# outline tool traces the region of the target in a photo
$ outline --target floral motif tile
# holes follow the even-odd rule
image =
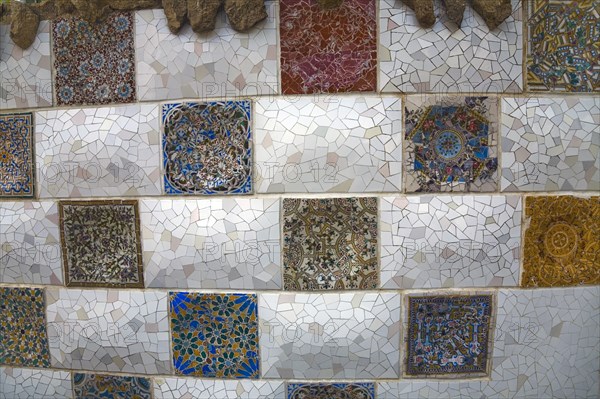
[[[549,287],[572,286],[584,284],[600,284],[600,197],[582,198],[570,196],[538,196],[527,197],[525,203],[526,213],[529,223],[525,232],[522,286],[529,287]]]
[[[165,192],[169,194],[243,194],[252,192],[251,101],[243,100],[241,101],[204,102],[175,103],[163,105],[162,118],[164,130],[162,143]]]
[[[281,77],[283,94],[317,93],[322,92],[342,92],[375,91],[377,76],[377,41],[376,0],[346,0],[337,8],[330,10],[322,10],[316,0],[281,0],[280,6]]]
[[[323,383],[319,384],[313,383],[287,383],[287,399],[375,399],[375,383],[363,383],[357,382],[355,383],[335,383],[327,384]]]
[[[52,22],[55,85],[56,105],[108,104],[113,103],[127,103],[134,102],[136,97],[134,35],[133,31],[133,17],[131,13],[112,13],[103,22],[91,23],[77,17],[60,17]]]
[[[112,201],[64,201],[59,204],[61,235],[66,285],[73,287],[144,287],[143,279],[138,204],[136,200],[124,201],[116,200]]]
[[[405,372],[407,376],[414,377],[442,378],[476,376],[486,375],[489,371],[488,362],[491,358],[491,337],[493,325],[492,321],[495,309],[492,295],[446,295],[442,296],[407,296],[407,323],[406,336],[407,348]]]
[[[175,373],[181,375],[192,375],[211,378],[259,378],[259,360],[257,298],[256,294],[209,294],[178,292],[171,292],[170,297],[170,308],[172,339],[172,349]]]
[[[528,88],[533,91],[587,92],[600,91],[600,34],[597,27],[600,22],[600,8],[596,0],[527,0],[528,21],[527,25],[528,29],[527,72]]]
[[[300,199],[292,199],[286,198],[283,202],[283,240],[284,286],[286,290],[372,289],[377,288],[379,283],[377,252],[378,243],[377,198]]]
[[[30,367],[50,367],[50,362],[46,324],[44,290],[36,288],[9,288],[0,287],[0,364]]]
[[[73,373],[73,391],[75,394],[75,399],[99,399],[103,398],[124,399],[152,399],[151,392],[152,388],[150,379],[142,377],[116,376],[79,373]]]
[[[429,97],[408,97],[405,109],[405,187],[407,192],[444,192],[448,191],[471,192],[488,192],[496,190],[498,161],[497,156],[497,99],[486,97],[443,98]]]
[[[34,197],[34,171],[33,148],[33,117],[31,113],[24,113],[22,114],[0,114],[0,197]]]

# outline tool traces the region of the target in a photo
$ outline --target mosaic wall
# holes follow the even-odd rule
[[[592,0],[512,0],[512,14],[493,31],[467,3],[461,28],[448,19],[442,1],[433,2],[437,21],[431,28],[421,28],[412,9],[399,0],[344,0],[338,9],[323,9],[316,0],[266,0],[269,17],[247,32],[235,32],[220,13],[214,31],[197,36],[187,25],[176,35],[170,32],[163,9],[116,13],[100,24],[67,17],[41,23],[34,44],[25,51],[12,45],[8,26],[0,25],[0,399],[31,398],[311,399],[518,398],[597,398],[600,390],[600,86],[600,3]]]

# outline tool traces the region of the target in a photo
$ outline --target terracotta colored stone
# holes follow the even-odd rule
[[[475,11],[483,18],[490,30],[497,28],[501,23],[511,15],[512,11],[511,0],[473,0],[472,5]]]
[[[37,14],[34,13],[28,5],[14,1],[12,7],[12,20],[10,34],[11,39],[21,48],[28,48],[34,42],[37,32],[40,20]]]
[[[268,15],[265,7],[264,0],[225,0],[225,9],[230,25],[237,31],[246,31],[251,28],[259,22],[265,19]]]
[[[162,4],[167,20],[168,26],[171,32],[176,33],[179,31],[185,22],[187,15],[187,2],[184,0],[162,0]]]

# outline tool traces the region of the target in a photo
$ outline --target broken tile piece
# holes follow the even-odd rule
[[[34,187],[33,132],[33,117],[31,113],[16,113],[14,114],[0,114],[0,197],[31,197],[35,196]]]
[[[155,399],[191,399],[195,398],[228,399],[285,399],[284,388],[284,383],[280,381],[250,380],[228,380],[185,378],[167,378],[163,379],[155,379],[154,390]]]

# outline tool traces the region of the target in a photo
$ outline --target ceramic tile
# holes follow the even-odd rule
[[[43,111],[36,113],[36,152],[39,193],[40,198],[56,197],[69,198],[82,197],[135,196],[157,195],[161,194],[159,131],[159,113],[157,104],[137,104],[125,106]]]
[[[282,285],[280,250],[279,200],[273,199],[214,198],[206,200],[187,199],[183,200],[141,200],[140,208],[145,265],[145,280],[148,287],[244,289],[280,289]]]
[[[383,288],[393,289],[459,287],[518,286],[519,274],[522,206],[520,196],[490,196],[435,196],[386,197],[381,200],[381,284]]]
[[[134,102],[136,98],[134,33],[134,22],[132,13],[112,13],[104,21],[97,23],[90,23],[78,17],[60,17],[52,21],[55,87],[56,105],[108,104],[113,103],[127,103]]]
[[[407,192],[434,192],[447,191],[484,192],[497,191],[497,168],[498,104],[497,99],[486,97],[411,97],[407,99],[405,110],[405,187]]]
[[[297,199],[283,199],[283,245],[284,285],[287,290],[374,289],[378,287],[379,276],[378,272],[377,251],[378,245],[377,198]]]
[[[53,367],[81,370],[117,372],[147,374],[171,374],[169,346],[169,326],[167,306],[167,293],[152,291],[90,289],[66,289],[48,288],[47,293],[47,314],[51,361]]]
[[[494,326],[492,320],[495,311],[492,294],[486,295],[453,294],[451,295],[410,295],[406,297],[406,325],[405,331],[406,339],[406,375],[410,377],[437,378],[461,378],[483,376],[489,372],[488,362],[491,358],[491,330]]]
[[[314,193],[327,192],[398,192],[401,187],[402,140],[402,99],[389,97],[351,96],[323,97],[317,98],[303,97],[299,98],[285,97],[274,99],[260,98],[256,104],[256,186],[259,193],[306,192]]]
[[[56,203],[48,201],[22,201],[14,202],[2,201],[0,205],[0,218],[2,225],[0,232],[0,282],[9,283],[63,285],[63,278],[61,256],[59,222],[58,208]]]
[[[151,389],[151,380],[147,378],[137,377],[99,375],[80,373],[73,373],[73,390],[75,394],[75,399],[98,399],[102,398],[127,399],[152,399]]]
[[[342,92],[375,91],[377,76],[377,43],[376,0],[346,0],[337,8],[330,10],[323,10],[315,0],[280,0],[279,28],[280,32],[282,90],[284,94],[294,94],[328,92]]]
[[[285,399],[284,386],[283,382],[273,381],[243,380],[208,380],[177,378],[167,378],[163,380],[155,380],[154,393],[156,399]]]
[[[50,51],[50,23],[46,21],[41,21],[33,44],[27,49],[22,49],[15,44],[10,37],[10,24],[0,24],[0,110],[5,110],[17,108],[32,108],[52,105],[52,89]]]
[[[448,18],[444,10],[440,10],[441,2],[435,2],[435,14],[440,17],[432,28],[421,28],[414,12],[407,5],[395,0],[382,0],[380,4],[379,21],[380,32],[379,49],[379,89],[384,92],[410,92],[461,93],[521,92],[523,88],[523,80],[522,5],[520,0],[512,0],[512,15],[491,32],[484,21],[470,6],[466,7],[460,30]]]
[[[215,29],[210,32],[200,35],[195,34],[189,25],[184,25],[176,35],[169,31],[163,9],[136,11],[136,44],[138,93],[140,100],[159,100],[183,98],[228,98],[241,96],[266,95],[278,92],[277,41],[276,18],[277,13],[276,2],[266,1],[266,6],[269,17],[247,32],[236,32],[229,25],[224,17],[217,16]]]
[[[171,292],[170,297],[170,309],[174,365],[176,374],[215,378],[259,378],[259,360],[257,298],[256,294],[208,294],[177,292]]]
[[[34,192],[33,129],[32,113],[20,113],[18,114],[0,114],[0,197],[34,197]]]
[[[502,167],[501,190],[506,191],[551,191],[600,190],[600,136],[598,128],[600,124],[600,102],[599,98],[565,97],[563,98],[505,98],[502,102]]]
[[[362,293],[294,294],[285,293],[281,294],[261,294],[259,298],[259,311],[261,322],[261,336],[260,341],[263,378],[304,379],[334,379],[379,378],[383,379],[399,377],[400,313],[400,295],[392,293]]]
[[[30,367],[49,367],[48,339],[44,311],[45,305],[44,290],[35,288],[16,288],[0,287],[0,364]]]
[[[29,369],[7,368],[0,367],[0,399],[34,399],[38,398],[51,399],[63,399],[72,397],[71,373],[62,371],[55,371],[40,369]]]
[[[527,28],[528,32],[527,43],[527,78],[529,90],[536,91],[587,92],[600,91],[600,63],[598,57],[600,35],[598,31],[598,25],[600,21],[600,9],[596,1],[592,0],[575,1],[563,0],[527,0]]]
[[[251,122],[251,103],[247,100],[241,101],[197,102],[163,104],[162,117],[163,129],[162,146],[165,193],[170,194],[243,194],[252,192],[252,145]]]
[[[582,198],[567,196],[541,196],[537,197],[525,197],[525,212],[527,219],[527,227],[525,231],[523,273],[521,282],[523,287],[537,287],[570,286],[584,284],[600,284],[600,206],[600,197]]]
[[[287,399],[321,398],[334,399],[375,399],[375,383],[357,383],[333,383],[329,384],[323,383],[287,383]]]
[[[117,200],[105,200],[103,201],[65,201],[59,203],[61,234],[65,275],[65,285],[75,287],[131,287],[143,288],[143,266],[141,246],[138,202],[134,200],[127,201]]]

